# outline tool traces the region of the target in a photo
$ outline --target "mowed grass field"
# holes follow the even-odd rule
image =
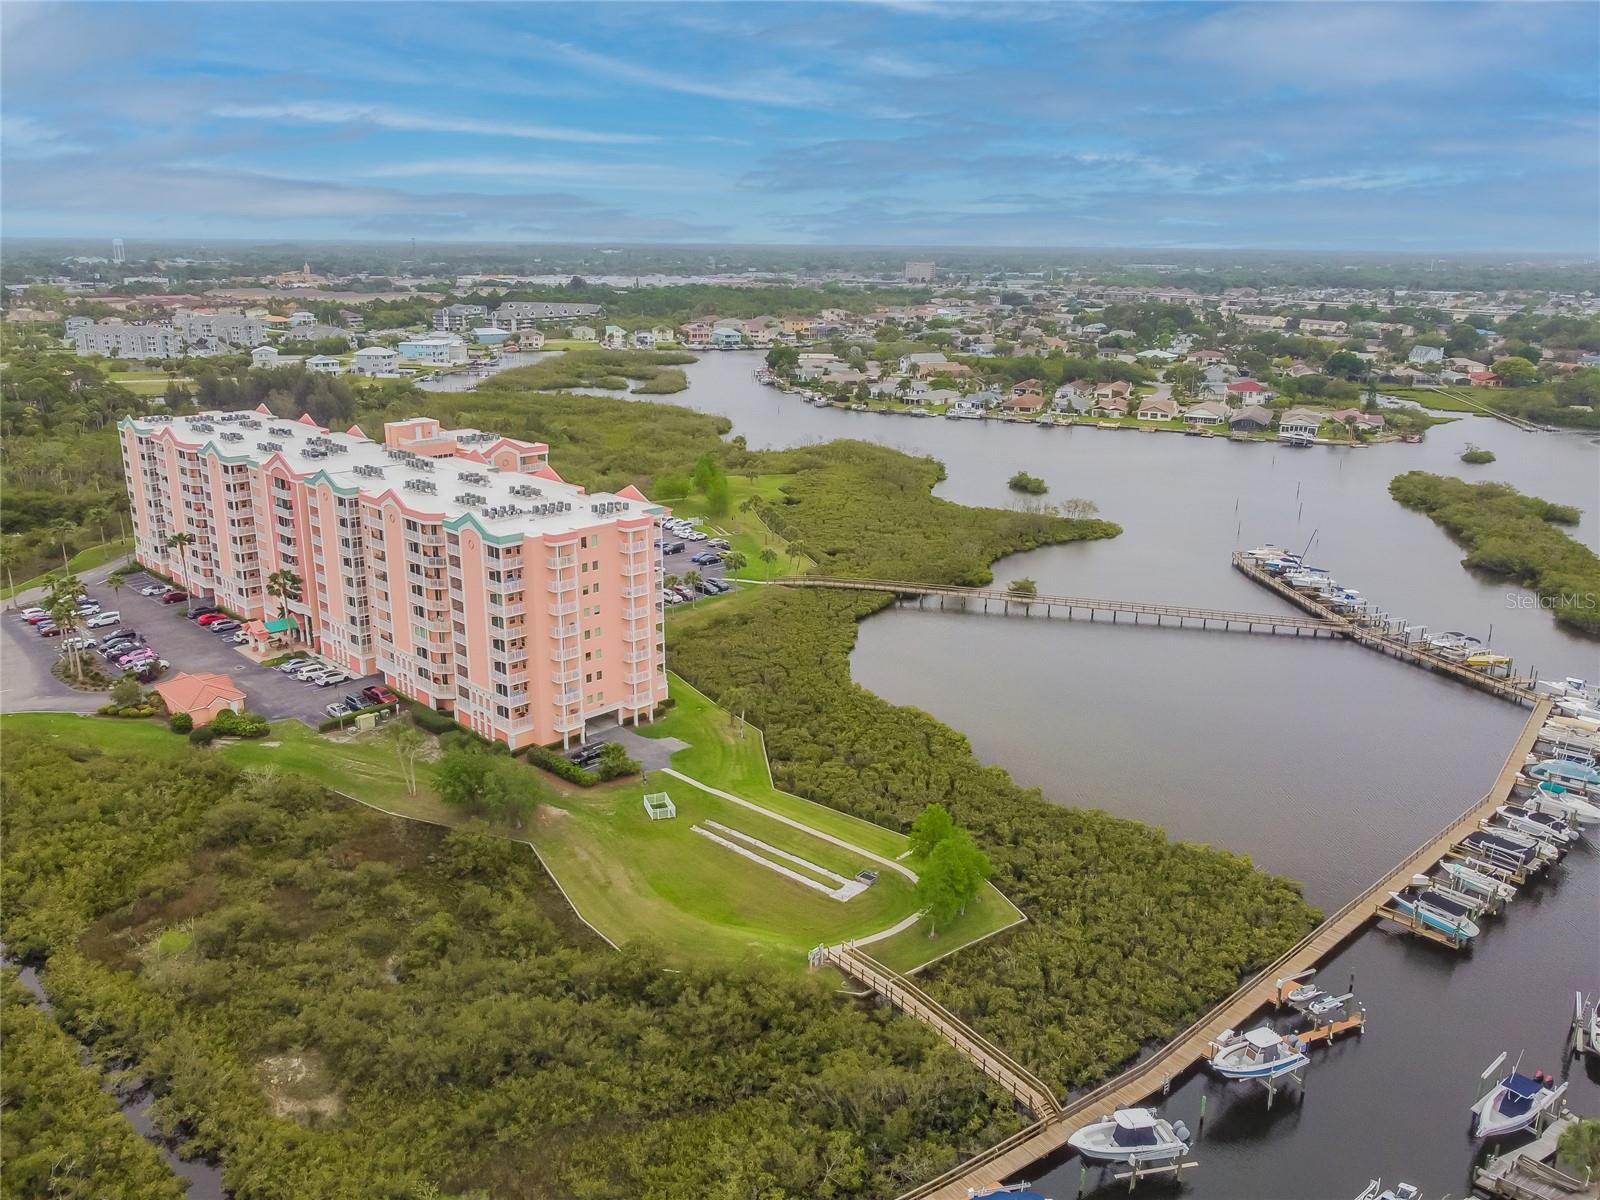
[[[805,571],[812,565],[809,559],[790,556],[788,544],[767,528],[755,513],[740,510],[745,501],[755,495],[770,501],[780,499],[782,486],[789,475],[758,475],[753,479],[743,476],[728,476],[730,501],[728,514],[715,517],[707,515],[705,497],[694,493],[679,500],[663,501],[677,517],[700,518],[698,527],[701,531],[727,539],[734,550],[746,555],[746,566],[730,574],[749,579],[773,579]],[[682,554],[664,558],[668,575],[692,569],[688,559],[701,543],[689,543]],[[761,551],[769,548],[776,552],[778,558],[769,564],[761,559]]]
[[[758,956],[795,970],[805,970],[807,951],[821,943],[864,938],[894,925],[918,911],[911,879],[869,856],[898,860],[909,846],[903,835],[772,788],[759,730],[742,724],[680,680],[672,679],[675,706],[664,719],[638,730],[646,736],[679,738],[690,745],[673,756],[674,770],[768,811],[762,813],[662,772],[581,790],[540,773],[553,792],[528,831],[495,831],[530,842],[581,915],[614,944],[652,943],[672,959],[737,962]],[[323,736],[296,722],[278,722],[263,740],[224,740],[201,752],[159,723],[56,713],[18,713],[0,717],[0,730],[33,733],[108,752],[160,758],[199,752],[220,754],[242,768],[274,769],[308,776],[334,791],[401,817],[454,827],[468,822],[431,790],[427,763],[419,763],[419,792],[408,796],[398,761],[381,734]],[[1021,915],[995,888],[987,886],[962,917],[930,938],[924,921],[870,949],[893,966],[906,971],[1016,922]],[[694,832],[693,825],[710,819],[848,879],[865,868],[879,872],[877,881],[849,901],[840,902]],[[678,812],[674,819],[651,821],[641,804],[644,790],[669,792]],[[841,846],[807,831],[817,831],[849,844]],[[798,830],[768,812],[806,826]],[[817,873],[786,862],[804,876]]]

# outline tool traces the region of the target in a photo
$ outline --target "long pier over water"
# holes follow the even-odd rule
[[[1540,696],[1489,792],[1433,837],[1404,857],[1394,869],[1330,916],[1276,960],[1263,967],[1240,988],[1148,1058],[1082,1096],[1051,1111],[1028,1105],[1040,1120],[931,1181],[904,1194],[898,1200],[969,1200],[969,1190],[989,1186],[1025,1171],[1036,1162],[1063,1148],[1073,1133],[1119,1107],[1138,1104],[1161,1089],[1164,1080],[1174,1079],[1201,1061],[1206,1045],[1226,1030],[1240,1028],[1253,1015],[1277,1000],[1276,982],[1314,967],[1380,915],[1392,892],[1404,888],[1413,875],[1430,870],[1457,843],[1506,800],[1552,706],[1551,699]],[[839,956],[833,963],[914,1017],[920,1014],[881,985],[893,974],[857,953]],[[965,1039],[942,1027],[941,1035],[966,1054]],[[1007,1086],[1020,1099],[1022,1088]],[[971,1039],[981,1043],[981,1036],[969,1030]],[[979,1063],[993,1078],[999,1073]]]

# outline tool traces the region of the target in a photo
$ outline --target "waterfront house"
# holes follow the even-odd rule
[[[1002,397],[998,391],[991,389],[986,389],[973,393],[966,398],[966,403],[984,410],[996,408],[1001,405]]]
[[[632,336],[632,344],[635,349],[646,350],[653,350],[656,345],[656,339],[654,333],[648,330],[636,330]]]
[[[1268,402],[1276,395],[1270,388],[1255,379],[1245,378],[1226,384],[1226,395],[1232,399]]]
[[[1334,411],[1329,414],[1329,419],[1339,422],[1354,430],[1363,430],[1369,432],[1381,431],[1385,426],[1384,418],[1379,414],[1366,412],[1361,409],[1353,407]]]
[[[652,339],[652,345],[657,346],[676,341],[672,328],[664,326],[656,326],[649,331]]]
[[[396,347],[399,357],[410,364],[429,365],[449,365],[467,362],[467,348],[462,338],[453,334],[434,334],[411,338],[401,341]]]
[[[1124,418],[1128,415],[1130,404],[1129,398],[1118,396],[1096,400],[1091,411],[1092,415],[1111,418]]]
[[[1434,364],[1443,363],[1443,350],[1438,347],[1422,345],[1413,346],[1406,360],[1413,365]]]
[[[271,346],[262,345],[253,349],[251,353],[252,368],[269,369],[280,365],[280,356],[278,350]]]
[[[1272,417],[1271,410],[1263,406],[1252,404],[1241,408],[1229,421],[1230,431],[1249,433],[1259,432],[1270,428]]]
[[[1097,401],[1116,399],[1128,400],[1132,394],[1132,384],[1126,381],[1118,380],[1097,385],[1092,393]]]
[[[602,343],[606,348],[617,350],[626,349],[627,339],[626,331],[619,326],[613,325],[606,325],[603,330]]]
[[[948,360],[942,352],[919,352],[901,356],[898,365],[899,372],[906,375],[919,374],[924,366],[937,366],[946,364]]]
[[[711,345],[711,327],[703,322],[691,322],[680,327],[679,331],[680,335],[679,340],[684,347],[695,350],[704,349],[709,349]]]
[[[1057,388],[1054,394],[1053,407],[1059,411],[1083,411],[1093,399],[1094,387],[1088,381],[1077,379],[1064,384]]]
[[[1019,415],[1035,415],[1042,411],[1046,404],[1041,381],[1031,378],[1013,385],[1003,407],[1006,412]]]
[[[1203,401],[1187,407],[1182,414],[1185,424],[1193,426],[1215,426],[1227,423],[1231,415],[1231,411],[1225,404],[1214,401]]]
[[[1314,438],[1320,428],[1322,417],[1318,411],[1300,408],[1288,410],[1279,418],[1279,440],[1308,442]]]
[[[1137,413],[1137,419],[1151,421],[1170,421],[1178,419],[1180,409],[1176,401],[1169,397],[1153,397],[1141,400]]]
[[[971,378],[974,374],[973,369],[964,364],[955,362],[944,361],[936,363],[922,363],[917,365],[916,373],[919,378],[935,378],[941,376],[947,376],[953,379]]]
[[[711,335],[711,345],[713,349],[722,350],[733,350],[742,349],[744,342],[744,335],[741,325],[736,325],[714,328]]]
[[[523,351],[538,351],[542,349],[546,339],[543,331],[531,328],[516,335],[519,349]]]

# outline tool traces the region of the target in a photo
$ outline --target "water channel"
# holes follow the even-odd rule
[[[1503,701],[1341,641],[897,609],[864,621],[851,665],[857,681],[893,702],[918,705],[969,736],[977,753],[1058,803],[1093,806],[1163,827],[1173,836],[1248,854],[1260,866],[1302,881],[1309,900],[1329,911],[1359,892],[1488,789],[1527,713]],[[1301,548],[1344,583],[1411,623],[1470,632],[1544,675],[1600,675],[1596,645],[1561,632],[1529,592],[1468,574],[1458,549],[1425,517],[1399,507],[1385,491],[1391,477],[1411,468],[1497,481],[1586,510],[1576,536],[1600,549],[1600,438],[1530,433],[1478,416],[1432,429],[1423,444],[1297,450],[1217,439],[900,417],[815,408],[754,383],[755,354],[708,354],[686,370],[692,385],[670,401],[730,417],[754,449],[858,437],[941,459],[949,472],[939,494],[966,504],[1012,505],[1006,480],[1020,468],[1047,480],[1051,498],[1088,497],[1125,532],[1109,541],[1041,549],[995,565],[997,581],[1031,576],[1043,592],[1274,612],[1287,606],[1229,567],[1229,551],[1269,542]],[[1321,969],[1319,982],[1343,992],[1351,979],[1370,1016],[1366,1034],[1314,1052],[1303,1095],[1280,1094],[1269,1112],[1263,1092],[1197,1075],[1175,1082],[1163,1108],[1195,1129],[1206,1096],[1206,1126],[1181,1192],[1198,1200],[1340,1200],[1376,1176],[1419,1184],[1428,1200],[1465,1195],[1476,1154],[1467,1119],[1479,1073],[1501,1050],[1524,1051],[1523,1066],[1566,1073],[1562,1055],[1575,990],[1600,991],[1600,851],[1581,846],[1541,884],[1527,889],[1465,955],[1381,929],[1363,934]],[[1577,1112],[1600,1116],[1600,1067],[1572,1064],[1568,1101]],[[1081,1164],[1068,1160],[1038,1166],[1032,1177],[1054,1200],[1077,1195]],[[1457,460],[1468,439],[1498,455],[1490,467],[1468,467]]]

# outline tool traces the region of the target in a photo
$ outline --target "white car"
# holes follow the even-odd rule
[[[82,650],[92,649],[98,645],[97,640],[91,637],[81,635],[62,640],[61,649],[65,651],[73,649]]]
[[[86,622],[87,627],[93,628],[120,622],[121,618],[120,612],[116,610],[101,612],[91,617]]]
[[[683,535],[685,540],[699,542],[707,540],[707,534],[692,530]]]
[[[48,611],[42,608],[36,607],[32,607],[21,610],[18,616],[19,618],[25,621],[32,617],[43,617],[48,616]]]
[[[139,589],[139,594],[143,596],[152,597],[163,595],[168,589],[163,585],[154,585]]]

